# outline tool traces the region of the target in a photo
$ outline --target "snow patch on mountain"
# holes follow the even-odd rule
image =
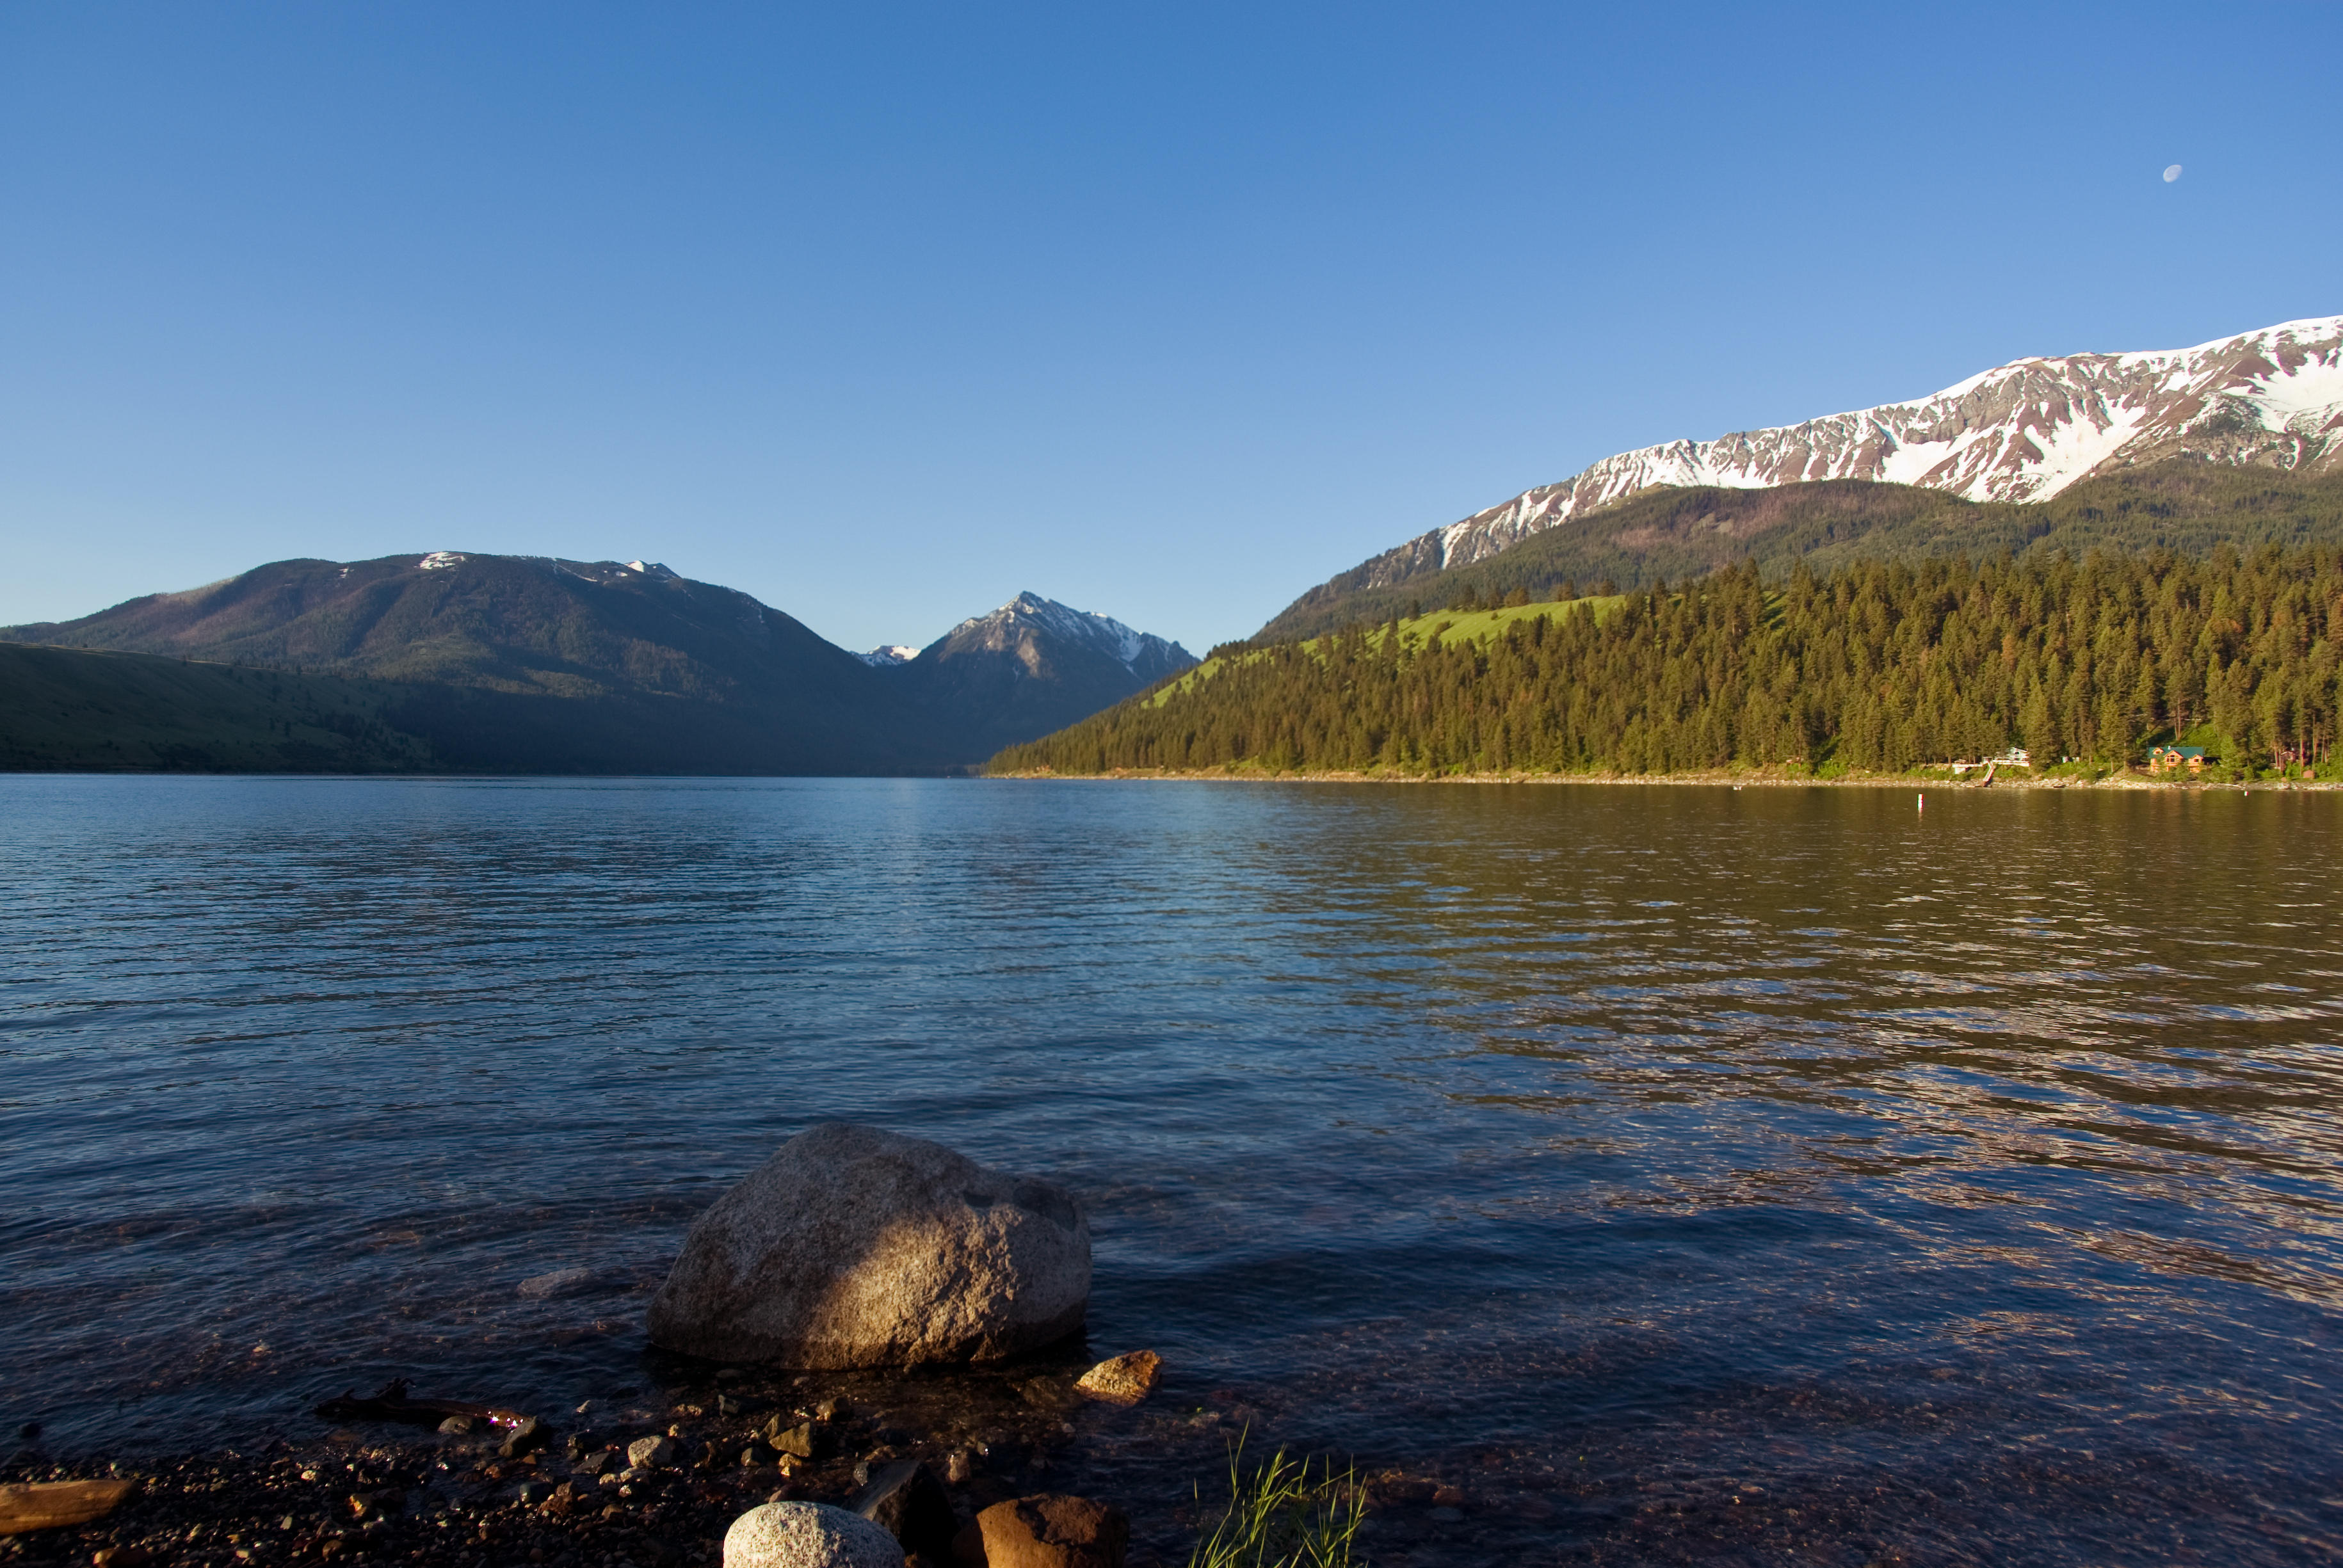
[[[890,668],[902,665],[918,657],[920,649],[909,645],[887,645],[853,656],[869,665],[879,668]]]
[[[2308,360],[2294,371],[2272,376],[2259,384],[2253,400],[2270,428],[2307,435],[2330,424],[2337,409],[2343,407],[2343,359],[2333,357],[2321,360]]]
[[[1976,375],[1926,397],[1702,441],[1680,440],[1613,456],[1559,483],[1544,486],[1405,543],[1366,564],[1352,587],[1376,588],[1483,558],[1524,538],[1654,486],[1758,487],[1840,477],[1936,487],[1978,502],[2046,499],[2093,473],[2177,457],[2309,471],[2343,467],[2343,316],[2290,322],[2184,349],[2026,358]]]

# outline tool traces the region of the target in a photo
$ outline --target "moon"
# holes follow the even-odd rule
[[[2162,174],[2162,180],[2167,184],[2175,182],[2182,176],[2183,168],[2181,165],[2175,164],[2165,168]]]

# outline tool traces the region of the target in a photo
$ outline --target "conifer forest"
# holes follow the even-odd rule
[[[1802,565],[1776,585],[1746,562],[1673,588],[1662,581],[1601,603],[1581,600],[1516,616],[1485,637],[1466,638],[1443,615],[1350,627],[1310,640],[1225,650],[1192,674],[993,759],[992,771],[1076,773],[1238,768],[1301,772],[1660,774],[1759,770],[1819,775],[1896,774],[2026,747],[2038,768],[2103,771],[2141,765],[2159,741],[2203,745],[2218,778],[2335,772],[2338,707],[2343,707],[2343,553],[2315,545],[2186,556],[2168,550],[1853,562],[1819,574]]]

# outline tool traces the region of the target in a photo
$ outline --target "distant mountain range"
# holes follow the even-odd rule
[[[1855,480],[1926,490],[1972,503],[2032,504],[2051,500],[2083,480],[2182,463],[2245,467],[2302,479],[2343,473],[2343,316],[2296,321],[2180,350],[2027,358],[1983,373],[1927,397],[1702,441],[1681,440],[1612,456],[1578,473],[1411,539],[1308,591],[1255,639],[1293,635],[1360,594],[1416,583],[1486,560],[1540,535],[1590,521],[1622,502],[1661,487],[1745,490]]]
[[[80,619],[0,628],[0,640],[266,670],[296,681],[322,677],[341,683],[324,695],[303,687],[302,711],[353,712],[399,738],[366,754],[402,764],[427,754],[440,767],[518,770],[794,773],[929,773],[964,769],[1005,745],[1065,726],[1195,662],[1177,645],[1027,593],[915,654],[853,655],[744,592],[687,578],[655,562],[593,562],[443,551],[357,562],[282,560],[198,589],[142,597]],[[89,713],[44,711],[38,726],[49,749],[97,744],[108,690],[131,710],[168,714],[171,687],[135,660],[73,667],[51,658],[36,667],[52,689],[84,693]],[[252,709],[248,689],[206,689],[203,701],[291,739],[305,719]],[[173,766],[202,766],[199,731],[172,729]],[[27,721],[0,692],[0,756]],[[318,767],[311,735],[284,765]],[[18,735],[11,766],[41,766]]]
[[[1,767],[437,768],[546,772],[936,773],[964,770],[1001,750],[1077,723],[1196,664],[1179,645],[1027,592],[930,642],[850,653],[753,597],[642,560],[595,562],[444,551],[358,562],[283,560],[198,589],[143,597],[75,621],[0,628]],[[1307,591],[1252,639],[1264,645],[1435,608],[1594,597],[1752,561],[1770,581],[1796,567],[2048,549],[2207,552],[2221,545],[2343,545],[2343,316],[2293,322],[2183,350],[2019,360],[1923,398],[1782,427],[1626,452],[1394,548]]]

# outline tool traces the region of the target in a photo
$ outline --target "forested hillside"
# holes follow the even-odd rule
[[[1362,628],[1226,657],[1156,696],[1131,700],[1051,737],[1000,753],[992,770],[1072,773],[1246,765],[1272,769],[1653,773],[1783,767],[1822,773],[1893,772],[2023,744],[2046,763],[2069,756],[2100,767],[2137,763],[2160,738],[2206,743],[2232,772],[2314,761],[2331,775],[2343,676],[2343,556],[2331,547],[2269,548],[2246,554],[2224,547],[2199,559],[2167,550],[2074,558],[2039,551],[1992,560],[1856,561],[1822,574],[1800,565],[1777,589],[1748,561],[1672,590],[1664,582],[1630,594],[1599,618],[1591,603],[1513,618],[1486,640],[1457,639],[1445,618]]]
[[[417,771],[598,774],[804,774],[841,772],[833,736],[799,730],[760,708],[618,694],[580,698],[415,681],[370,680],[127,653],[0,643],[0,770]],[[880,755],[899,771],[915,771],[917,753],[908,764]]]
[[[405,693],[391,684],[192,662],[150,655],[60,648],[0,642],[0,770],[112,770],[397,772],[423,770],[446,764],[427,739],[400,728],[395,712]]]
[[[1302,596],[1255,636],[1256,645],[1311,637],[1353,624],[1461,604],[1567,598],[1608,584],[1626,589],[1694,576],[1744,561],[1755,562],[1768,582],[1780,583],[1801,559],[1820,572],[1858,558],[1915,559],[1959,554],[1976,559],[2032,548],[2082,556],[2095,548],[2131,552],[2161,548],[2203,556],[2223,542],[2248,551],[2267,544],[2343,546],[2343,474],[2305,475],[2179,460],[2081,481],[2049,501],[2017,504],[1981,503],[1922,487],[1846,479],[1745,489],[1715,487],[1649,489],[1473,562],[1381,587],[1365,587],[1366,568],[1343,574]]]

